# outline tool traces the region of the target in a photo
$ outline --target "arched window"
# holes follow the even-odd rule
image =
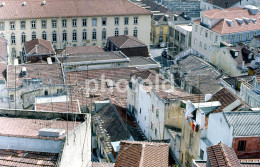
[[[32,40],[36,39],[36,32],[32,32]]]
[[[133,31],[133,36],[137,38],[138,36],[138,31],[136,27],[135,27]]]
[[[72,37],[72,41],[77,41],[77,31],[75,30],[73,30]]]
[[[47,40],[47,35],[45,31],[43,31],[42,34],[42,39]]]
[[[82,40],[85,41],[87,40],[87,30],[85,28],[82,32]]]
[[[92,32],[92,40],[97,40],[97,36],[96,29],[93,29]]]
[[[26,40],[26,34],[23,32],[21,35],[21,43],[24,43]]]
[[[115,30],[115,36],[118,36],[119,34],[119,29],[117,27]]]
[[[52,42],[57,42],[57,35],[56,31],[53,31],[52,34]]]
[[[13,32],[11,35],[11,44],[15,44],[16,42],[15,38],[15,34]]]
[[[124,35],[128,35],[128,29],[127,26],[124,30]]]
[[[65,41],[67,41],[67,34],[66,30],[63,30],[62,35],[62,39],[63,43]]]
[[[104,27],[102,30],[102,40],[105,40],[106,38],[106,29]]]

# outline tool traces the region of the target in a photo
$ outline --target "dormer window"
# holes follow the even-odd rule
[[[234,21],[233,20],[225,19],[225,20],[228,24],[231,28],[234,24]]]
[[[243,23],[243,19],[236,18],[236,22],[237,21],[239,25],[243,25],[244,21]]]
[[[243,20],[248,24],[250,24],[251,19],[243,17]]]
[[[256,19],[252,19],[252,22],[255,23],[256,23]]]

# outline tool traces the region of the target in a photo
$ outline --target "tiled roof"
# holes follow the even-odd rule
[[[114,51],[112,52],[99,52],[93,53],[79,54],[72,56],[65,57],[61,57],[59,58],[60,62],[65,63],[82,62],[90,62],[94,64],[96,62],[107,60],[127,59],[127,57],[123,55],[120,51]]]
[[[52,167],[56,166],[58,159],[58,155],[57,153],[53,153],[35,152],[26,151],[16,150],[8,150],[0,149],[0,166],[7,166],[12,167],[16,166],[23,167],[29,167],[27,166],[34,167]]]
[[[6,71],[7,65],[5,62],[0,62],[0,80],[5,80],[6,75]]]
[[[260,111],[253,111],[251,112],[223,112],[223,114],[226,119],[229,126],[233,126],[233,136],[255,136],[260,134],[260,123],[259,125],[260,119]]]
[[[86,54],[91,53],[104,52],[104,50],[99,46],[78,46],[74,47],[66,47],[66,54],[71,56],[79,54]],[[63,54],[65,54],[65,51],[63,51]]]
[[[38,135],[38,131],[43,128],[63,129],[66,131],[67,134],[67,125],[70,133],[74,128],[80,124],[80,122],[70,121],[49,120],[34,119],[20,118],[0,117],[0,127],[1,125],[0,131],[0,135],[3,136],[13,136],[17,137],[36,138],[40,138],[47,139],[50,137],[43,137]],[[57,138],[49,138],[52,139],[61,139],[65,136],[64,135]]]
[[[4,62],[7,63],[7,40],[1,37],[0,38],[0,62]]]
[[[169,84],[165,78],[161,75],[156,72],[157,71],[145,69],[143,70],[137,71],[132,73],[131,75],[137,78],[140,78],[145,81],[142,83],[147,84],[145,83],[149,84],[158,85],[163,83],[164,82],[165,84]]]
[[[116,36],[108,37],[108,40],[112,42],[114,44],[119,48],[130,48],[143,47],[147,47],[143,42],[132,36],[128,35],[118,35],[120,36]]]
[[[184,74],[182,79],[184,80],[187,85],[191,86],[200,93],[203,94],[214,93],[220,90],[222,88],[221,87],[218,82],[219,82],[220,73],[216,70],[213,66],[202,59],[192,55],[191,55],[184,59],[179,61],[178,64],[180,68],[178,72],[179,74],[182,73]]]
[[[234,87],[236,85],[236,81],[243,81],[244,85],[245,83],[246,85],[250,90],[252,87],[252,80],[253,76],[251,75],[240,75],[242,76],[231,77],[223,78],[224,81],[232,87]]]
[[[132,56],[134,57],[129,57],[130,61],[130,66],[147,65],[146,64],[148,65],[149,64],[158,64],[154,61],[150,59],[152,58],[147,57],[137,56]]]
[[[41,39],[33,39],[35,40],[26,41],[24,44],[25,51],[27,55],[35,55],[33,54],[40,55],[46,55],[55,54],[55,51],[53,47],[52,48],[52,43],[49,41]],[[1,7],[0,9],[1,11]]]
[[[128,84],[129,83],[122,83],[118,85],[122,91],[123,92],[119,92],[114,85],[110,87],[106,86],[106,84],[102,85],[101,80],[102,76],[104,76],[104,79],[109,79],[113,81],[115,83],[121,79],[125,79],[126,81],[130,81],[130,74],[137,71],[143,71],[142,69],[138,69],[133,67],[126,67],[122,68],[114,68],[108,69],[92,70],[88,71],[68,72],[67,74],[67,78],[68,78],[67,82],[69,86],[67,87],[72,89],[73,90],[67,92],[69,92],[69,96],[70,98],[72,93],[72,99],[79,100],[79,101],[81,105],[86,104],[88,104],[92,102],[103,100],[110,98],[111,101],[118,105],[122,106],[126,106],[127,93],[125,89]],[[86,87],[86,81],[87,79],[91,80],[92,79],[96,79],[98,83],[98,88],[96,92],[92,93],[87,93],[86,89],[90,89],[95,88],[95,84],[90,84],[89,87]],[[103,85],[104,89],[102,90],[101,88]],[[87,98],[84,97],[89,97]]]
[[[236,4],[240,2],[240,0],[229,0],[227,1],[223,0],[209,0],[205,1],[207,2],[222,8],[229,8]],[[228,2],[227,4],[226,6],[226,2]]]
[[[222,10],[214,9],[213,11],[211,10],[207,11],[203,11],[202,15],[207,17],[209,18],[220,19],[222,20],[210,29],[220,34],[228,34],[249,31],[259,30],[260,23],[259,21],[260,13],[254,15],[252,14],[246,9],[238,8],[237,6],[237,8]],[[250,24],[246,23],[243,19],[243,18],[247,18],[250,19]],[[244,23],[242,25],[238,23],[237,18],[240,19],[242,19]],[[233,22],[233,26],[230,26],[227,21],[228,20],[232,20]],[[252,21],[253,19],[257,21],[254,22]]]
[[[114,164],[112,163],[108,163],[96,162],[92,162],[92,166],[90,167],[114,167]]]
[[[17,87],[17,88],[23,85],[23,82],[34,79],[42,79],[42,84],[45,85],[63,85],[64,82],[63,77],[62,69],[60,64],[24,64],[20,65],[16,65],[18,66],[13,65],[9,65],[7,69],[7,87],[9,88],[13,88]],[[22,77],[21,72],[23,67],[27,68],[26,69],[26,76]],[[16,84],[15,81],[15,77],[16,79]],[[15,72],[16,69],[16,74]]]
[[[80,107],[78,101],[68,101],[68,111],[67,108],[67,103],[65,102],[59,102],[45,103],[41,103],[35,104],[35,110],[42,111],[60,112],[65,112],[69,111],[67,112],[79,113],[80,111]]]
[[[208,147],[207,148],[207,152],[210,164],[211,167],[221,167],[219,166],[228,167],[240,167],[240,163],[237,157],[237,156],[234,151],[233,148],[228,147],[227,145],[223,144],[220,142],[219,144]]]
[[[163,143],[146,142],[130,141],[121,141],[120,145],[120,150],[116,160],[115,167],[140,167],[138,166],[147,167],[159,167],[157,166],[164,167],[168,167],[169,159],[169,144]]]
[[[75,1],[63,0],[54,0],[46,1],[46,5],[42,5],[42,1],[26,0],[26,5],[22,5],[22,1],[5,1],[5,5],[0,8],[0,19],[3,20],[13,19],[38,18],[53,18],[66,17],[89,16],[108,16],[129,15],[150,15],[151,13],[147,10],[143,8],[138,6],[131,2],[127,0],[79,0]]]

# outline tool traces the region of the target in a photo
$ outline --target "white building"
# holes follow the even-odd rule
[[[192,48],[202,54],[207,61],[212,46],[219,46],[221,41],[227,43],[234,44],[240,42],[249,42],[252,37],[260,34],[260,24],[259,20],[260,14],[257,7],[252,6],[247,6],[244,8],[235,8],[222,10],[216,9],[201,12],[201,19],[194,21],[192,32],[192,40],[191,44]]]
[[[9,42],[11,55],[13,58],[21,55],[24,42],[33,39],[40,38],[51,41],[55,49],[63,48],[66,43],[69,46],[94,45],[105,46],[106,42],[108,36],[114,36],[126,34],[133,35],[148,45],[150,41],[151,21],[151,13],[147,10],[127,0],[104,0],[100,1],[92,0],[70,1],[30,1],[24,2],[18,1],[10,1],[2,2],[0,9],[0,35],[5,37]]]

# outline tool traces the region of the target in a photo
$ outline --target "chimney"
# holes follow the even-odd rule
[[[26,6],[26,4],[28,3],[24,2],[23,1],[22,6]]]
[[[35,51],[37,55],[38,53],[38,45],[35,45]]]
[[[205,97],[205,102],[209,101],[210,99],[211,101],[212,95],[213,94],[206,94]]]

